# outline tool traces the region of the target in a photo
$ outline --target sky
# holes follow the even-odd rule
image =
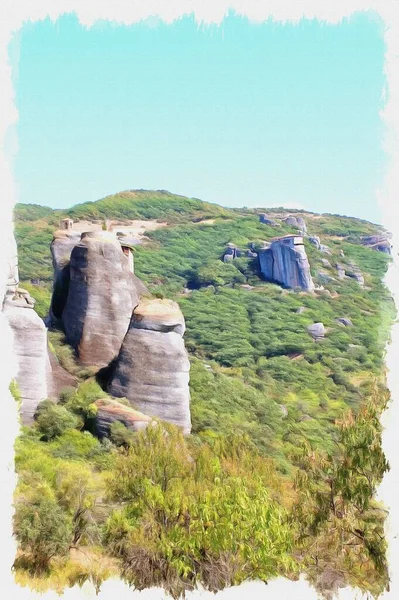
[[[280,24],[270,20],[259,25],[232,13],[218,26],[200,26],[190,15],[168,25],[154,18],[129,27],[100,21],[88,30],[80,25],[76,16],[68,13],[54,23],[49,20],[25,24],[15,37],[9,49],[19,121],[8,137],[19,202],[43,204],[60,209],[128,189],[160,189],[228,206],[288,206],[359,217],[381,222],[376,193],[382,183],[386,160],[383,148],[383,126],[380,115],[385,87],[383,26],[376,16],[363,12],[335,26],[309,19],[298,24]]]

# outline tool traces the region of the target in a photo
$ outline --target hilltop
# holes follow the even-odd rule
[[[226,208],[162,191],[135,190],[123,192],[62,211],[36,205],[16,205],[15,226],[22,286],[37,300],[36,307],[42,318],[48,314],[53,274],[49,245],[62,217],[73,219],[76,231],[91,227],[101,230],[105,220],[112,220],[115,229],[132,228],[140,239],[134,250],[134,272],[156,299],[170,298],[179,305],[186,321],[185,343],[190,355],[191,435],[168,453],[188,443],[190,453],[209,452],[203,477],[215,478],[206,469],[222,463],[231,477],[242,472],[244,461],[249,473],[252,453],[272,497],[290,511],[298,492],[295,475],[299,463],[296,454],[304,441],[335,464],[340,427],[336,422],[346,418],[348,412],[361,419],[370,397],[386,398],[384,352],[396,310],[383,280],[391,257],[386,253],[388,233],[381,227],[361,219],[278,208]],[[315,289],[305,291],[266,280],[257,256],[276,239],[300,236]],[[77,390],[63,394],[63,405],[80,416],[105,395],[89,368],[84,368],[60,331],[54,329],[49,334],[55,359],[76,379]],[[20,463],[29,470],[30,450],[61,457],[66,463],[82,451],[79,428],[76,424],[50,444],[29,432],[21,442]],[[354,567],[346,566],[345,581],[354,581],[365,589],[382,590],[385,575],[367,557],[367,584],[362,583]],[[101,458],[104,447],[93,445],[83,458],[91,471],[109,472],[113,454]],[[336,575],[345,564],[345,554],[330,555],[327,540],[323,558]],[[230,457],[225,444],[237,449],[233,436],[242,436],[248,446]],[[310,563],[303,566],[319,585],[323,568]],[[111,443],[128,447],[134,442],[119,431]],[[290,216],[302,217],[306,228],[300,235]],[[318,480],[319,474],[309,472],[316,487],[325,485]],[[183,479],[190,472],[186,464],[179,463]],[[110,526],[114,535],[119,526],[115,514]],[[319,337],[312,334],[314,324],[322,324]],[[288,544],[283,551],[299,560]],[[259,216],[264,213],[270,217],[271,225]],[[377,400],[377,412],[382,410],[383,400]],[[378,479],[382,462],[372,475]],[[163,445],[154,433],[153,444]],[[145,440],[140,451],[145,455]]]

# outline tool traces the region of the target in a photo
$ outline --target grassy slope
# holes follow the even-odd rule
[[[272,228],[261,224],[253,210],[231,210],[163,192],[122,192],[96,202],[79,205],[65,212],[32,205],[17,205],[15,215],[21,280],[41,279],[41,286],[25,285],[36,299],[39,313],[45,316],[50,296],[52,271],[49,247],[53,231],[62,217],[68,215],[75,219],[157,219],[168,222],[168,227],[149,233],[150,242],[137,249],[135,257],[136,272],[156,295],[174,297],[180,304],[187,322],[186,345],[190,353],[193,434],[189,441],[196,447],[202,439],[212,443],[217,434],[245,433],[249,435],[263,455],[273,457],[287,487],[279,500],[286,499],[291,493],[292,453],[305,438],[314,446],[329,451],[334,451],[335,422],[350,406],[357,410],[367,396],[371,379],[383,376],[384,349],[394,315],[393,302],[382,281],[389,262],[389,257],[357,244],[359,236],[376,233],[379,227],[358,219],[306,213],[309,233],[320,236],[331,249],[333,256],[322,254],[306,241],[306,246],[314,278],[320,269],[335,277],[334,269],[324,266],[321,259],[348,264],[352,259],[361,269],[367,282],[364,289],[352,280],[339,281],[335,279],[324,285],[326,292],[310,295],[282,289],[259,279],[255,265],[248,259],[238,259],[233,266],[221,263],[220,259],[228,241],[243,247],[292,231],[289,227]],[[53,474],[59,460],[61,471],[80,460],[95,474],[99,472],[110,475],[114,467],[110,456],[92,436],[72,430],[51,443],[41,441],[34,431],[27,432],[17,445],[17,470],[30,480],[29,472],[49,483],[56,480]],[[59,333],[51,332],[51,342],[62,363],[82,380],[90,375],[82,371]],[[188,292],[184,290],[204,279],[204,270],[221,272],[223,285],[203,287]],[[306,325],[321,320],[329,330],[323,343],[315,344],[306,331]],[[353,327],[343,328],[334,319],[343,316],[352,319]],[[236,274],[250,286],[250,290],[234,283]],[[278,498],[280,493],[271,482],[268,486]],[[298,307],[305,307],[305,311],[298,315]]]
[[[306,212],[309,233],[320,236],[331,248],[333,256],[324,255],[305,241],[314,277],[319,269],[334,276],[334,270],[322,265],[322,258],[346,264],[353,259],[363,271],[368,289],[363,289],[353,280],[334,280],[324,286],[332,295],[320,293],[317,297],[295,293],[261,281],[249,260],[240,259],[235,263],[253,289],[249,290],[238,286],[206,287],[183,294],[185,286],[196,279],[201,268],[219,261],[228,241],[241,247],[293,231],[285,226],[274,228],[260,224],[257,215],[250,210],[236,211],[163,192],[122,192],[97,202],[78,205],[66,213],[32,205],[18,205],[16,209],[16,232],[19,249],[21,279],[40,278],[44,280],[42,287],[26,286],[38,300],[39,312],[44,316],[49,295],[52,269],[49,248],[51,233],[61,216],[69,215],[75,219],[126,218],[155,218],[168,221],[169,227],[149,233],[150,243],[136,249],[136,272],[156,294],[174,297],[180,304],[187,322],[186,343],[193,361],[191,381],[193,425],[194,433],[237,430],[249,433],[262,450],[278,458],[282,469],[289,469],[288,454],[304,435],[325,449],[330,448],[335,419],[349,406],[357,406],[365,393],[364,379],[380,375],[383,368],[383,354],[393,313],[392,301],[382,282],[388,262],[387,256],[346,240],[347,235],[356,236],[376,233],[377,226],[358,219],[328,215],[318,216]],[[326,340],[316,345],[306,331],[306,325],[321,320],[329,330]],[[343,329],[334,319],[348,316],[355,326]],[[296,312],[301,305],[307,308],[301,315]],[[210,361],[212,368],[205,368],[204,361]],[[211,224],[198,222],[212,218]]]

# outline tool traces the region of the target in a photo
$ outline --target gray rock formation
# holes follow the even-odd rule
[[[326,330],[323,323],[319,322],[311,325],[307,328],[308,332],[316,341],[324,338],[325,336]]]
[[[383,235],[379,235],[365,236],[362,239],[362,244],[375,250],[391,255],[392,248],[390,240],[390,234]]]
[[[288,216],[282,219],[283,222],[291,227],[297,228],[299,229],[301,233],[306,233],[307,229],[306,223],[302,217],[298,216],[296,217],[292,215],[288,215]]]
[[[331,264],[327,259],[323,258],[322,257],[321,261],[324,267],[329,268],[331,268]]]
[[[100,367],[106,366],[117,357],[128,328],[133,310],[138,304],[141,295],[147,293],[145,286],[129,269],[129,265],[118,241],[112,233],[101,230],[82,234],[81,241],[75,245],[71,253],[69,266],[70,276],[67,299],[61,316],[67,340],[76,351],[82,364]]]
[[[230,262],[236,258],[237,258],[237,248],[234,244],[230,243],[227,246],[223,259],[224,262]]]
[[[21,419],[24,424],[31,424],[37,405],[48,396],[48,381],[51,371],[47,346],[47,330],[43,321],[31,307],[22,307],[18,305],[14,305],[12,301],[6,301],[4,305],[4,313],[9,323],[13,333],[13,352],[17,362],[17,368],[16,381],[22,398],[21,407]]]
[[[338,279],[342,280],[345,278],[346,274],[344,266],[338,263],[336,265]]]
[[[270,218],[267,214],[264,213],[259,215],[259,221],[264,224],[274,227],[279,226],[279,223],[276,221]]]
[[[364,279],[363,275],[358,267],[353,263],[351,263],[349,269],[346,269],[346,275],[351,278],[356,280],[358,282],[360,286],[364,286]]]
[[[75,246],[80,241],[81,233],[63,229],[55,232],[53,236],[53,240],[50,247],[52,256],[54,276],[53,290],[50,311],[51,320],[55,323],[61,318],[64,309],[68,294],[70,275],[69,264],[72,251]]]
[[[147,416],[120,402],[113,399],[106,398],[98,400],[94,403],[97,409],[97,413],[95,419],[95,423],[96,433],[100,439],[105,437],[109,437],[111,424],[115,422],[119,422],[123,424],[130,430],[135,432],[146,428],[152,421],[151,417]]]
[[[352,320],[346,317],[342,317],[335,319],[337,323],[338,323],[344,326],[353,326]]]
[[[330,249],[327,245],[321,244],[320,243],[319,250],[322,252],[329,255],[332,255],[332,253]]]
[[[313,245],[318,249],[320,249],[321,244],[320,239],[318,236],[308,236],[307,238],[309,242]]]
[[[184,318],[177,304],[171,301],[155,299],[142,302],[134,311],[130,326],[123,343],[108,389],[114,397],[127,397],[134,408],[148,415],[153,416],[182,427],[185,434],[191,431],[189,381],[189,373],[190,365],[182,336],[184,332]]]
[[[318,271],[317,274],[317,280],[322,284],[326,284],[332,281],[334,281],[334,278],[328,274],[322,271]]]
[[[39,402],[48,396],[48,383],[51,379],[51,367],[47,347],[47,330],[43,321],[34,310],[34,301],[27,291],[18,287],[19,282],[17,248],[13,235],[9,245],[8,270],[8,277],[2,309],[13,334],[13,346],[12,351],[16,361],[16,380],[21,396],[21,419],[24,424],[30,424],[33,420],[33,415]]]
[[[302,237],[290,235],[274,240],[268,248],[262,249],[258,252],[260,271],[266,280],[276,282],[293,289],[300,288],[306,291],[314,291],[314,284],[310,272],[310,268]]]

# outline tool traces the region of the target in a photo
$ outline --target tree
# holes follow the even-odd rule
[[[297,529],[298,545],[304,556],[304,565],[316,585],[323,588],[323,579],[327,571],[337,585],[354,585],[365,591],[370,591],[379,594],[387,587],[389,582],[384,531],[385,510],[374,498],[375,491],[389,467],[381,447],[381,427],[379,416],[388,399],[387,392],[376,384],[369,399],[355,416],[351,411],[339,422],[335,453],[315,452],[307,441],[295,458],[299,467],[295,483],[299,495],[292,514],[293,523]]]
[[[68,429],[74,428],[78,427],[81,423],[78,417],[69,412],[65,407],[56,404],[49,400],[45,400],[38,405],[35,415],[35,418],[38,430],[42,433],[45,440],[51,440],[63,434]]]
[[[22,497],[17,502],[13,522],[15,535],[24,552],[27,556],[33,572],[42,572],[48,570],[50,562],[53,557],[66,555],[69,549],[72,537],[72,523],[69,517],[52,497],[38,493],[27,499]]]

